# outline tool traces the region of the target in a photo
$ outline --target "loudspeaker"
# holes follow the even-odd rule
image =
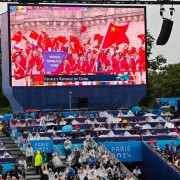
[[[164,18],[163,21],[163,22],[159,36],[156,42],[156,45],[165,45],[167,42],[170,36],[172,29],[173,25],[173,21],[172,21],[169,19]]]
[[[88,106],[88,98],[80,98],[79,96],[78,101],[78,107],[81,108],[87,108]]]

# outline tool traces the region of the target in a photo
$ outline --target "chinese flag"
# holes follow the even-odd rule
[[[38,38],[37,42],[37,46],[41,48],[43,47],[43,36],[41,34]]]
[[[97,41],[97,45],[93,47],[99,49],[103,39],[103,38],[104,37],[99,34],[94,34],[94,41],[98,40]]]
[[[17,34],[15,34],[11,40],[16,41],[16,43],[19,43],[21,41],[22,37],[21,35]]]
[[[58,41],[64,45],[67,41],[68,41],[66,37],[62,36],[58,36],[57,39]]]
[[[86,32],[87,31],[87,27],[83,24],[82,25],[82,30],[81,28],[82,33]]]
[[[52,43],[50,38],[49,37],[45,37],[44,40],[45,49],[48,50],[48,48],[52,46]]]
[[[71,48],[73,52],[74,53],[83,53],[84,51],[84,50],[80,42],[79,41],[78,37],[74,36],[70,36],[70,43],[73,43],[73,47],[71,44]]]
[[[32,30],[29,37],[35,40],[37,40],[39,36],[40,35],[36,32]]]
[[[86,44],[91,45],[91,38],[89,38]]]
[[[132,55],[136,53],[137,51],[135,47],[132,47],[132,48],[129,52],[130,55]]]
[[[79,42],[79,41],[78,37],[74,36],[70,36],[70,42],[74,42],[75,43]]]
[[[145,34],[140,34],[137,36],[141,41],[143,45],[145,42]]]
[[[50,35],[45,32],[43,30],[42,33],[45,37],[49,36]]]
[[[127,25],[119,26],[115,25],[112,23],[110,23],[106,34],[104,38],[104,41],[102,45],[102,48],[107,48],[111,46],[112,44],[117,43],[115,44],[129,43],[129,40],[125,33],[126,33],[127,29],[128,29],[129,23],[125,24]]]

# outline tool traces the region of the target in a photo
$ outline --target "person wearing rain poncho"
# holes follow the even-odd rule
[[[36,170],[36,174],[39,174],[40,172],[40,170],[42,162],[42,156],[40,152],[41,151],[37,151],[35,158],[35,164]]]
[[[29,134],[26,141],[27,141],[28,145],[32,139],[33,141],[34,139],[34,138],[32,134],[30,132]]]
[[[34,140],[40,140],[41,138],[39,133],[37,132],[35,136],[34,135]]]

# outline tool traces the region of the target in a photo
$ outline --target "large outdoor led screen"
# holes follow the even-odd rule
[[[11,86],[80,86],[91,85],[95,86],[106,85],[137,85],[146,84],[146,34],[145,7],[101,7],[59,6],[27,6],[9,5],[9,20],[11,57],[10,62]]]

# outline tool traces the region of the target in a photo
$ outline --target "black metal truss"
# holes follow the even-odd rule
[[[134,4],[141,5],[139,4],[150,5],[159,5],[157,4],[164,5],[173,4],[180,5],[180,1],[176,0],[155,0],[151,1],[147,0],[0,0],[0,2],[14,2],[24,4],[31,4],[48,3],[66,3],[83,4],[120,4],[124,5],[129,4]]]

